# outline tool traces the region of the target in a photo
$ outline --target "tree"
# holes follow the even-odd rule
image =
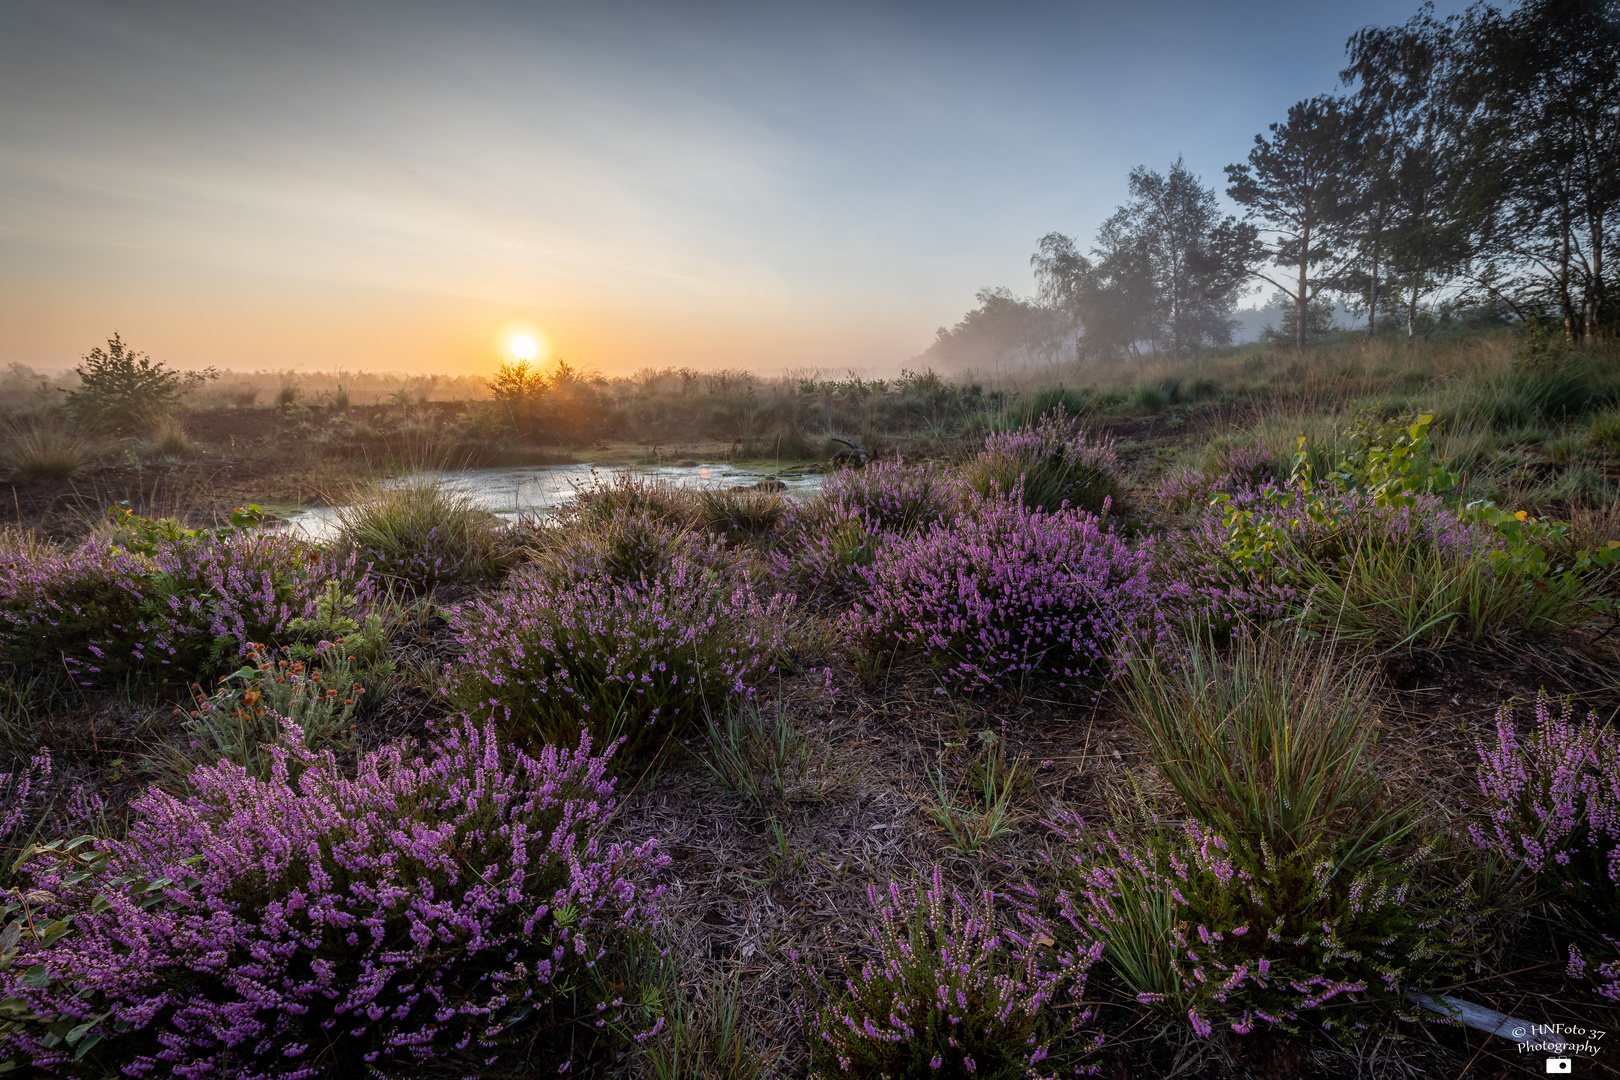
[[[1164,176],[1139,165],[1129,175],[1130,201],[1119,207],[1100,229],[1095,253],[1101,256],[1101,266],[1130,267],[1128,278],[1136,285],[1139,333],[1157,351],[1180,355],[1206,344],[1228,344],[1233,324],[1229,316],[1257,253],[1257,229],[1251,224],[1220,216],[1213,188],[1204,188],[1179,157]]]
[[[1486,211],[1478,234],[1483,267],[1475,280],[1528,315],[1537,303],[1558,314],[1568,340],[1601,337],[1614,318],[1607,305],[1614,239],[1608,227],[1620,206],[1620,0],[1526,0],[1508,13],[1477,3],[1456,26],[1463,57],[1464,91],[1477,109],[1472,126],[1476,144],[1491,150],[1471,179],[1471,194]]]
[[[187,373],[177,372],[128,347],[116,333],[105,346],[92,349],[75,370],[81,385],[68,393],[65,404],[71,414],[78,422],[100,424],[122,432],[136,431],[151,426],[174,412],[186,392],[219,377],[219,372],[213,368]]]
[[[1271,138],[1257,134],[1246,164],[1227,165],[1228,196],[1246,210],[1246,219],[1272,235],[1264,255],[1278,268],[1294,271],[1291,278],[1255,270],[1250,273],[1282,291],[1296,305],[1296,349],[1304,350],[1311,300],[1335,284],[1349,260],[1345,250],[1355,229],[1357,201],[1352,178],[1361,160],[1363,117],[1359,110],[1337,98],[1321,96],[1292,105],[1284,122],[1270,124]]]
[[[525,360],[510,363],[502,363],[489,383],[492,398],[511,424],[517,437],[522,438],[533,434],[550,385],[538,367]]]
[[[1404,26],[1360,30],[1348,43],[1349,64],[1340,76],[1345,83],[1360,83],[1355,102],[1365,117],[1362,166],[1352,186],[1355,196],[1357,258],[1352,268],[1353,288],[1367,297],[1369,338],[1375,325],[1381,270],[1404,300],[1409,343],[1415,336],[1421,298],[1451,283],[1471,255],[1465,186],[1474,160],[1469,136],[1471,107],[1460,93],[1462,58],[1455,41],[1454,20],[1435,22],[1430,4]]]
[[[981,289],[976,295],[979,306],[965,315],[954,327],[937,329],[935,341],[923,355],[932,361],[956,369],[988,365],[993,367],[1008,363],[1057,362],[1072,354],[1075,338],[1073,321],[1064,310],[1019,298],[1005,287]]]
[[[1078,355],[1113,359],[1134,348],[1134,343],[1143,337],[1140,316],[1147,287],[1145,269],[1139,259],[1130,258],[1133,252],[1116,252],[1101,264],[1093,264],[1068,236],[1054,231],[1041,238],[1031,263],[1037,281],[1038,299],[1048,309],[1062,313],[1077,336],[1074,346]]]

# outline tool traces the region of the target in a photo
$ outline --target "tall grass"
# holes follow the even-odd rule
[[[1301,644],[1242,637],[1224,657],[1209,640],[1193,640],[1175,661],[1135,658],[1128,662],[1127,701],[1156,765],[1186,805],[1189,814],[1220,835],[1248,843],[1263,842],[1279,856],[1310,849],[1325,835],[1336,837],[1340,864],[1352,870],[1365,866],[1389,841],[1404,834],[1411,823],[1384,801],[1382,784],[1368,761],[1376,724],[1370,713],[1374,685],[1365,673],[1338,670],[1328,657]]]
[[[413,589],[429,588],[440,581],[480,579],[495,576],[509,560],[510,552],[496,518],[465,494],[453,492],[433,477],[415,477],[395,485],[378,487],[366,499],[337,510],[340,543],[373,560],[377,574]]]
[[[1301,560],[1297,567],[1302,587],[1308,592],[1303,620],[1342,641],[1371,644],[1391,651],[1440,648],[1457,640],[1474,643],[1501,638],[1509,632],[1536,639],[1572,625],[1580,616],[1587,590],[1579,577],[1554,575],[1532,578],[1495,562],[1483,551],[1458,553],[1433,545],[1398,545],[1368,541],[1361,543],[1339,564]]]
[[[64,479],[74,476],[106,454],[111,445],[107,440],[86,432],[74,430],[50,423],[10,425],[0,432],[0,466],[12,477],[25,480]]]

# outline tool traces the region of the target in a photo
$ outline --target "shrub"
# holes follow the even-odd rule
[[[341,745],[347,741],[353,717],[366,688],[354,679],[353,663],[343,655],[337,643],[325,643],[323,665],[277,655],[256,647],[249,650],[244,666],[222,679],[219,687],[206,695],[198,684],[192,684],[192,709],[182,711],[185,748],[170,748],[172,766],[187,774],[195,764],[210,764],[223,759],[241,767],[254,779],[268,779],[273,759],[272,749],[282,738],[284,724],[291,722],[301,734],[302,745],[315,751]]]
[[[1555,899],[1585,922],[1605,959],[1588,962],[1577,945],[1570,945],[1569,977],[1593,983],[1596,993],[1620,1002],[1620,889],[1620,737],[1593,714],[1579,726],[1571,722],[1572,706],[1566,701],[1561,717],[1553,714],[1544,695],[1538,696],[1535,708],[1536,729],[1522,742],[1513,727],[1511,705],[1504,704],[1497,714],[1495,747],[1478,742],[1484,821],[1469,827],[1474,843],[1506,859],[1512,880],[1531,882],[1533,899]]]
[[[178,528],[148,528],[128,546],[94,538],[69,551],[11,552],[0,565],[0,658],[30,673],[66,673],[84,685],[191,678],[245,655],[253,642],[281,644],[303,639],[295,620],[318,618],[320,600],[334,586],[362,612],[372,600],[373,582],[353,557],[339,558],[287,535],[241,531],[197,533]]]
[[[1139,1002],[1170,1016],[1184,1017],[1199,1037],[1208,1037],[1219,1023],[1242,1035],[1261,1023],[1293,1030],[1297,1023],[1316,1022],[1339,1037],[1357,1037],[1379,1015],[1413,1016],[1404,994],[1450,971],[1451,948],[1440,926],[1445,909],[1425,901],[1415,881],[1426,852],[1351,873],[1328,840],[1282,854],[1256,836],[1222,837],[1193,821],[1178,830],[1159,827],[1133,839],[1113,834],[1086,845],[1074,821],[1066,829],[1076,848],[1063,868],[1067,886],[1060,899],[1068,921],[1105,944],[1103,956]]]
[[[102,844],[113,870],[124,876],[161,875],[156,886],[94,898],[86,883],[48,876],[42,879],[76,920],[77,933],[55,943],[51,969],[81,989],[76,995],[36,988],[26,979],[6,975],[3,988],[38,1010],[98,1019],[104,1058],[127,1073],[268,1078],[420,1075],[426,1062],[447,1057],[489,1057],[492,1047],[517,1038],[529,1039],[538,1065],[564,1068],[589,1045],[591,1034],[623,1009],[618,998],[593,978],[594,968],[623,948],[652,918],[649,876],[665,863],[654,843],[602,845],[594,835],[613,807],[605,756],[550,747],[533,758],[511,750],[505,763],[492,731],[467,724],[424,756],[405,744],[365,755],[351,780],[329,754],[278,748],[269,780],[259,781],[229,762],[197,770],[188,800],[150,789],[131,805],[138,816],[126,839]],[[34,1042],[31,1047],[47,1068],[68,1065],[64,1054]]]
[[[495,516],[475,504],[467,495],[451,491],[433,478],[416,477],[394,486],[379,488],[369,499],[338,509],[339,543],[358,552],[362,561],[371,562],[377,575],[416,591],[427,590],[442,581],[483,579],[496,575],[509,559]]]
[[[1048,1076],[1066,1053],[1094,1048],[1100,1040],[1083,1043],[1078,1032],[1093,1014],[1080,1008],[1087,971],[1100,952],[1096,946],[1060,952],[1037,923],[1020,933],[998,928],[992,893],[988,891],[973,905],[956,892],[947,893],[936,865],[931,883],[904,891],[892,881],[885,900],[870,886],[868,898],[879,919],[873,930],[877,954],[857,966],[846,962],[842,988],[806,975],[806,991],[826,1002],[813,1010],[801,1000],[799,1010],[809,1025],[816,1075],[826,1077],[936,1077],[953,1080]]]
[[[1370,715],[1373,685],[1365,674],[1338,675],[1328,658],[1301,646],[1239,637],[1226,662],[1206,639],[1176,650],[1169,660],[1130,659],[1127,701],[1156,766],[1185,804],[1188,814],[1219,835],[1253,844],[1261,842],[1283,857],[1312,847],[1325,835],[1333,836],[1334,859],[1344,872],[1357,873],[1409,830],[1413,820],[1387,806],[1382,783],[1367,762],[1376,724]]]
[[[984,450],[963,469],[966,487],[982,496],[1011,496],[1016,491],[1027,506],[1052,512],[1066,505],[1099,513],[1118,492],[1117,457],[1111,441],[1091,442],[1076,427],[1061,404],[1032,426],[987,437]]]
[[[81,385],[67,395],[66,404],[71,415],[81,422],[101,424],[120,431],[137,431],[151,426],[172,413],[185,392],[218,377],[218,372],[211,368],[200,372],[180,373],[155,362],[147,355],[131,350],[116,333],[107,343],[106,348],[97,347],[84,357],[84,363],[75,369]]]
[[[1158,593],[1149,580],[1150,548],[1133,549],[1092,515],[1071,509],[1050,513],[1003,500],[982,500],[952,528],[939,523],[926,533],[895,539],[879,550],[871,567],[861,571],[867,587],[844,622],[854,642],[870,661],[906,653],[921,653],[933,661],[946,683],[969,691],[999,687],[1018,694],[1037,678],[1072,688],[1109,672],[1108,654],[1131,632],[1158,633]]]
[[[1182,534],[1179,543],[1167,546],[1166,572],[1198,593],[1208,605],[1197,610],[1225,621],[1246,617],[1295,619],[1309,628],[1389,649],[1437,648],[1452,640],[1483,641],[1511,631],[1538,636],[1562,627],[1579,610],[1585,587],[1574,575],[1551,575],[1535,560],[1498,558],[1509,549],[1490,525],[1465,521],[1434,495],[1407,495],[1402,501],[1384,502],[1368,492],[1284,492],[1274,488],[1225,501],[1221,523],[1205,522]]]
[[[830,473],[819,492],[803,502],[789,503],[778,528],[779,541],[771,556],[772,569],[778,581],[814,607],[827,608],[843,606],[865,586],[862,570],[871,565],[883,545],[896,537],[910,535],[954,518],[962,502],[958,482],[947,470],[933,464],[907,465],[898,460]]]
[[[1166,478],[1155,492],[1155,497],[1173,511],[1185,511],[1205,506],[1217,493],[1235,496],[1255,491],[1274,484],[1287,470],[1279,466],[1262,444],[1251,446],[1221,445],[1215,448],[1197,468],[1186,469]]]
[[[472,601],[453,610],[451,624],[464,655],[448,669],[451,699],[468,712],[496,713],[510,730],[528,732],[549,742],[573,742],[582,725],[599,738],[628,739],[627,754],[664,742],[734,696],[749,696],[758,681],[773,671],[787,641],[790,597],[763,599],[747,580],[726,581],[710,569],[678,554],[663,574],[626,584],[603,578],[557,582],[536,571],[519,571],[502,594]]]

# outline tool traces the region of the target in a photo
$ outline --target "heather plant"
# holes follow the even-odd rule
[[[1215,495],[1237,496],[1275,485],[1286,473],[1261,442],[1251,446],[1222,443],[1211,450],[1197,466],[1183,469],[1166,478],[1155,491],[1154,496],[1170,510],[1181,512],[1206,506]]]
[[[556,743],[572,743],[583,726],[599,739],[627,739],[625,753],[636,754],[659,746],[708,715],[720,712],[729,699],[750,697],[758,683],[776,670],[789,641],[791,597],[763,597],[747,578],[730,578],[678,554],[661,575],[626,583],[602,577],[557,581],[537,570],[516,572],[504,592],[456,607],[450,620],[463,656],[446,671],[452,703],[468,712],[499,717],[505,729]]]
[[[1087,841],[1077,820],[1059,824],[1074,846],[1060,871],[1066,884],[1060,898],[1064,915],[1080,934],[1101,940],[1105,960],[1140,1003],[1190,1025],[1197,1037],[1210,1037],[1218,1024],[1243,1035],[1264,1024],[1291,1030],[1309,1022],[1343,1038],[1358,1038],[1383,1016],[1412,1017],[1404,995],[1448,974],[1456,953],[1443,924],[1449,901],[1434,902],[1421,885],[1427,848],[1356,870],[1343,862],[1336,844],[1327,838],[1284,853],[1256,835],[1224,837],[1191,820],[1178,829],[1156,825],[1133,837],[1110,832]]]
[[[1318,846],[1324,836],[1332,838],[1333,861],[1341,873],[1355,875],[1380,858],[1413,827],[1414,819],[1390,804],[1369,760],[1376,724],[1372,716],[1373,682],[1365,673],[1336,671],[1331,658],[1304,645],[1238,636],[1224,658],[1205,635],[1160,657],[1128,660],[1127,700],[1154,764],[1184,803],[1188,815],[1213,832],[1251,846],[1260,842],[1283,858]]]
[[[336,511],[340,531],[337,545],[357,552],[361,561],[372,564],[374,574],[416,592],[427,591],[440,582],[480,580],[498,575],[511,559],[495,517],[475,504],[469,496],[450,490],[433,477],[416,477],[399,484],[379,488],[370,497]]]
[[[1151,548],[1130,546],[1094,516],[1071,508],[1049,513],[1009,500],[979,500],[950,528],[940,523],[926,532],[890,541],[862,573],[867,586],[844,622],[868,669],[901,655],[921,655],[931,660],[948,689],[1024,691],[1037,679],[1074,690],[1112,672],[1110,656],[1121,641],[1133,633],[1160,634],[1160,591],[1150,581]]]
[[[318,620],[320,599],[334,586],[363,609],[375,596],[374,582],[355,556],[339,557],[287,535],[237,530],[152,538],[136,550],[94,536],[73,550],[14,552],[0,566],[0,657],[27,673],[65,674],[85,685],[189,679],[245,655],[251,643],[289,644],[303,637],[294,620]]]
[[[893,538],[911,535],[954,519],[963,501],[959,483],[949,471],[932,463],[910,466],[899,460],[891,462],[873,462],[860,469],[845,469],[828,475],[818,493],[801,502],[789,503],[778,527],[778,541],[771,555],[771,567],[778,581],[814,607],[825,609],[841,607],[866,587],[861,571],[872,565],[880,548]]]
[[[1589,961],[1578,944],[1570,944],[1569,977],[1591,983],[1595,992],[1620,1002],[1620,812],[1620,737],[1592,713],[1582,724],[1573,722],[1571,704],[1566,700],[1561,715],[1555,715],[1543,693],[1535,702],[1535,730],[1522,740],[1514,728],[1512,706],[1505,703],[1497,713],[1495,746],[1478,741],[1483,820],[1469,827],[1476,845],[1501,857],[1508,868],[1507,886],[1526,885],[1531,901],[1553,900],[1587,927],[1599,955]]]
[[[32,1010],[72,1016],[106,1039],[102,1059],[127,1073],[267,1078],[421,1075],[436,1060],[464,1069],[490,1063],[501,1044],[524,1040],[533,1066],[561,1072],[587,1055],[598,1034],[629,1008],[595,973],[644,933],[654,916],[651,876],[664,862],[655,843],[605,845],[596,835],[614,805],[606,760],[584,738],[576,751],[547,746],[535,757],[497,745],[495,731],[469,722],[423,753],[407,743],[366,754],[352,774],[291,738],[275,750],[267,781],[228,761],[198,769],[185,800],[151,788],[131,805],[137,819],[125,838],[99,845],[111,869],[125,879],[157,875],[141,889],[97,894],[92,882],[42,874],[54,910],[72,915],[76,932],[53,943],[49,967],[76,992],[0,974],[0,987]],[[71,1070],[71,1053],[25,1036],[23,1044],[47,1070]]]
[[[1084,1069],[1077,1060],[1100,1043],[1080,1033],[1093,1014],[1081,1006],[1087,971],[1099,955],[1100,945],[1058,949],[1042,924],[1026,917],[1022,933],[1000,926],[991,891],[971,902],[946,887],[937,865],[930,881],[904,889],[891,881],[886,897],[871,885],[867,894],[878,919],[873,931],[876,953],[858,964],[846,962],[841,987],[803,971],[807,1001],[800,1000],[799,1011],[809,1026],[815,1075],[828,1078],[939,1077],[943,1080],[1003,1080],[1076,1074]]]
[[[1100,512],[1119,492],[1117,456],[1111,440],[1090,441],[1060,403],[1031,426],[987,436],[984,450],[964,467],[964,482],[969,489],[983,497],[1012,496],[1015,492],[1029,508],[1054,512],[1065,506]]]

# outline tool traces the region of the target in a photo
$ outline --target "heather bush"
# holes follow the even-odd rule
[[[505,541],[497,519],[464,494],[452,491],[434,478],[417,478],[375,490],[368,498],[337,510],[339,533],[337,546],[356,551],[361,561],[372,565],[374,574],[416,592],[426,591],[442,581],[474,581],[496,576],[511,562],[510,545]]]
[[[626,583],[605,576],[556,581],[538,570],[519,570],[502,593],[456,607],[449,620],[464,654],[447,671],[451,701],[470,713],[499,716],[506,730],[530,734],[550,742],[573,743],[582,725],[600,739],[627,738],[626,754],[655,748],[735,697],[748,697],[759,682],[774,672],[788,642],[791,597],[764,598],[747,578],[730,579],[678,553],[661,574]]]
[[[969,690],[999,688],[1017,694],[1037,679],[1073,689],[1111,672],[1110,655],[1121,640],[1137,631],[1154,637],[1159,631],[1159,590],[1150,582],[1151,549],[1131,547],[1090,514],[1068,509],[1050,513],[1007,500],[980,500],[951,528],[939,523],[929,531],[889,542],[862,573],[867,586],[844,622],[867,665],[914,653],[929,657],[948,686]]]
[[[1449,898],[1436,903],[1421,886],[1426,849],[1357,870],[1345,865],[1330,838],[1281,853],[1255,835],[1223,837],[1192,820],[1179,829],[1156,825],[1135,837],[1109,833],[1087,841],[1076,820],[1062,824],[1074,846],[1060,870],[1066,883],[1060,898],[1065,916],[1081,934],[1103,941],[1106,961],[1137,1000],[1169,1017],[1184,1018],[1198,1036],[1207,1038],[1218,1024],[1242,1035],[1263,1024],[1291,1030],[1306,1022],[1355,1039],[1380,1017],[1412,1015],[1404,995],[1446,976],[1455,954],[1443,924]]]
[[[340,558],[287,535],[234,530],[198,533],[183,529],[176,536],[155,535],[133,548],[93,537],[74,550],[11,552],[0,565],[0,658],[30,673],[64,673],[85,685],[191,678],[245,655],[251,643],[285,644],[304,639],[309,630],[300,630],[295,620],[319,620],[319,601],[334,587],[363,614],[374,596],[374,582],[356,557]]]
[[[1260,442],[1252,446],[1223,443],[1213,448],[1197,466],[1180,470],[1165,479],[1154,492],[1155,497],[1170,510],[1181,512],[1206,506],[1214,496],[1221,494],[1236,496],[1274,485],[1288,472]]]
[[[401,744],[366,755],[351,778],[330,755],[300,749],[295,738],[276,750],[268,781],[227,762],[196,770],[192,796],[182,800],[152,788],[131,804],[137,819],[125,839],[101,844],[111,869],[126,879],[157,874],[155,885],[97,894],[88,882],[47,874],[41,880],[77,928],[50,949],[51,968],[79,992],[38,987],[13,973],[0,977],[3,989],[36,1010],[78,1016],[103,1035],[102,1060],[127,1074],[267,1078],[421,1075],[428,1062],[449,1057],[472,1069],[505,1042],[524,1039],[533,1065],[561,1072],[588,1052],[594,1036],[627,1008],[594,974],[653,919],[650,877],[664,862],[654,843],[603,845],[595,835],[613,806],[605,756],[593,754],[588,738],[574,752],[548,746],[536,758],[497,746],[494,731],[468,723],[425,754]],[[46,1069],[71,1070],[70,1055],[32,1039],[25,1042]]]
[[[987,891],[974,904],[946,888],[937,865],[931,881],[904,890],[892,881],[885,898],[872,886],[867,893],[878,920],[872,931],[877,953],[856,965],[847,961],[841,987],[804,972],[806,1000],[798,1006],[809,1028],[815,1075],[828,1078],[937,1077],[947,1080],[1053,1077],[1080,1071],[1074,1059],[1097,1046],[1101,1039],[1083,1039],[1080,1030],[1093,1014],[1081,1006],[1087,971],[1097,958],[1100,946],[1058,949],[1040,923],[1026,916],[1023,933],[999,927],[993,894]]]
[[[893,538],[910,535],[954,519],[963,499],[957,479],[947,470],[934,464],[908,465],[898,460],[830,473],[817,493],[802,502],[789,503],[778,527],[778,542],[770,557],[773,573],[783,586],[812,605],[824,609],[843,606],[866,586],[861,571],[872,564],[880,548]]]
[[[1583,724],[1572,723],[1572,707],[1567,700],[1561,715],[1554,715],[1544,694],[1539,696],[1535,708],[1536,729],[1522,741],[1514,728],[1511,705],[1503,705],[1497,714],[1495,746],[1478,741],[1483,821],[1469,827],[1475,844],[1502,857],[1509,869],[1509,883],[1528,886],[1531,900],[1554,900],[1587,928],[1597,957],[1588,960],[1578,944],[1571,944],[1568,974],[1572,979],[1591,983],[1595,992],[1620,1002],[1620,737],[1592,713]]]
[[[987,436],[984,450],[963,468],[967,488],[984,497],[1012,496],[1015,491],[1029,508],[1054,512],[1067,505],[1098,513],[1119,493],[1118,459],[1111,440],[1092,442],[1080,431],[1061,404],[1041,417],[1033,426]]]

